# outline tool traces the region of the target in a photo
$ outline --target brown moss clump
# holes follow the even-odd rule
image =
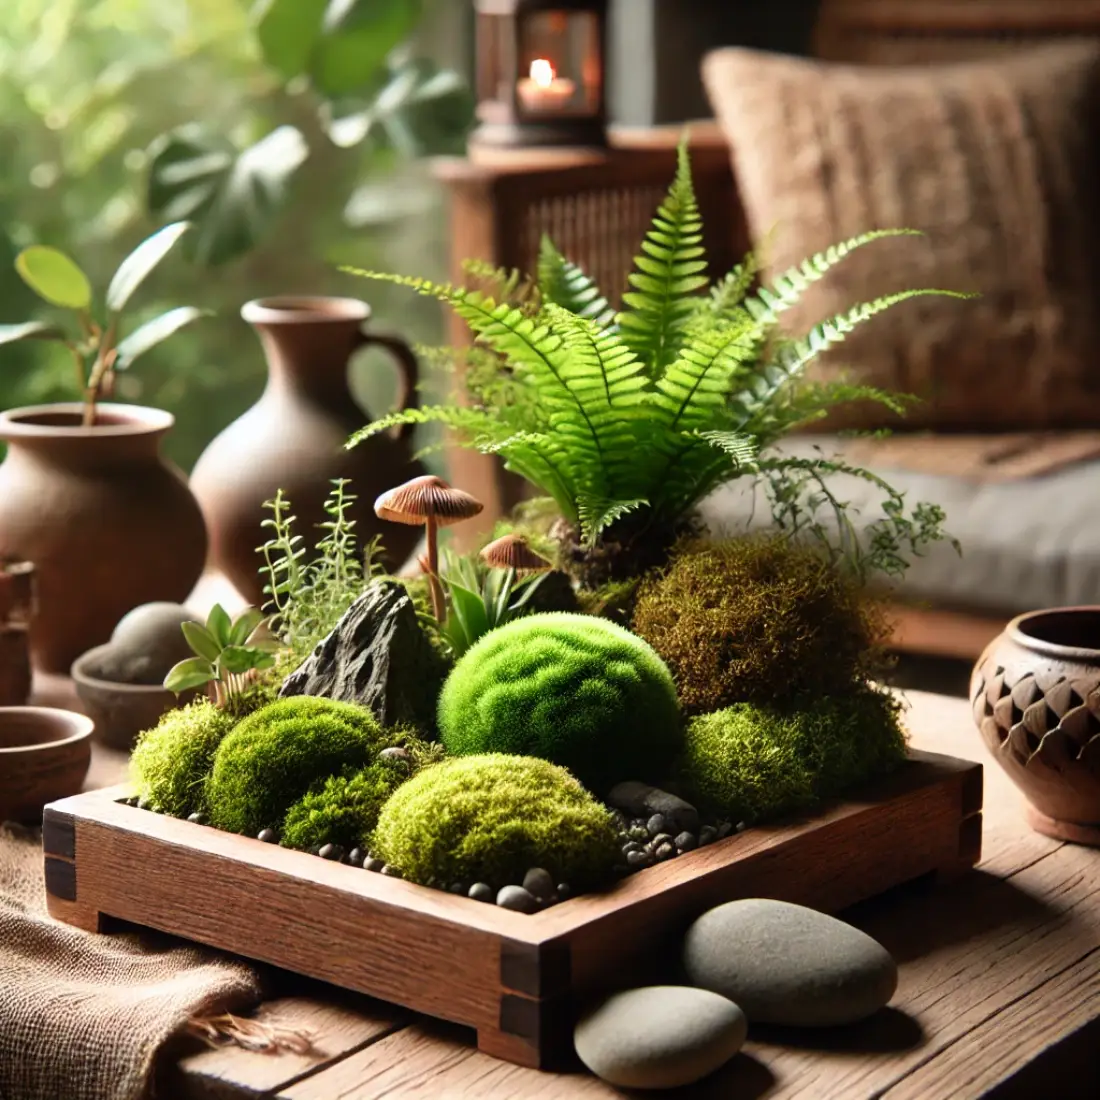
[[[884,608],[857,579],[810,548],[796,545],[781,536],[736,538],[712,543],[696,540],[680,545],[667,569],[648,575],[640,586],[631,628],[656,650],[673,671],[682,707],[687,714],[708,713],[743,701],[771,705],[802,696],[836,696],[857,688],[883,668],[888,626]]]

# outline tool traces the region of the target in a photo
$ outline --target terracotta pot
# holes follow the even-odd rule
[[[1013,619],[1002,634],[989,645],[975,666],[970,685],[974,717],[992,754],[1029,800],[1029,822],[1039,831],[1057,838],[1100,845],[1100,606],[1038,610]]]
[[[134,406],[101,403],[96,426],[81,427],[81,405],[73,403],[14,409],[0,415],[0,436],[9,446],[7,458],[0,467],[0,556],[33,561],[36,571],[37,610],[30,633],[33,663],[47,671],[67,672],[76,656],[108,638],[116,622],[135,605],[157,600],[180,602],[188,595],[202,570],[207,542],[201,513],[180,471],[159,455],[159,442],[175,421],[166,411]]]
[[[388,566],[398,567],[412,551],[421,533],[417,528],[381,523],[373,513],[373,501],[382,491],[426,471],[411,455],[411,426],[377,437],[349,451],[344,446],[349,436],[373,417],[355,403],[348,386],[347,363],[354,351],[368,344],[380,345],[392,355],[402,382],[400,409],[417,406],[417,362],[405,341],[362,331],[371,307],[354,299],[285,296],[252,301],[242,307],[242,317],[255,327],[268,361],[268,383],[259,401],[211,442],[192,471],[191,484],[203,510],[211,538],[211,564],[225,573],[242,594],[256,606],[264,601],[257,549],[271,534],[260,524],[269,514],[262,506],[281,488],[288,497],[308,551],[313,549],[332,479],[348,478],[358,499],[351,512],[361,547],[377,533],[383,533]]]
[[[86,716],[61,709],[21,706],[0,708],[0,819],[36,823],[41,821],[41,809],[46,803],[78,793],[82,786],[90,764],[92,721]]]

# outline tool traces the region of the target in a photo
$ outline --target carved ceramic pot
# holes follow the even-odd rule
[[[1029,800],[1028,821],[1040,832],[1062,839],[1100,845],[1100,606],[1040,610],[1016,617],[987,648],[973,670],[970,694],[975,720],[991,753]]]

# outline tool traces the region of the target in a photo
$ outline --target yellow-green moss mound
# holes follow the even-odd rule
[[[769,705],[798,696],[840,695],[878,670],[887,633],[883,612],[858,580],[810,548],[797,546],[782,537],[752,537],[712,543],[694,542],[681,546],[667,569],[644,579],[633,614],[632,629],[649,643],[672,669],[683,709],[690,714],[708,713],[741,701]]]
[[[373,762],[379,750],[392,742],[367,708],[321,698],[298,696],[264,706],[240,722],[219,746],[207,784],[206,799],[211,825],[233,832],[254,835],[266,827],[278,828],[290,806],[319,781],[333,775],[359,770]]]
[[[820,699],[811,709],[785,712],[744,702],[688,721],[680,775],[690,797],[706,810],[751,823],[807,808],[823,799],[832,798],[898,766],[905,759],[905,738],[899,723],[899,705],[890,695],[867,687],[844,697]]]
[[[185,817],[203,809],[204,782],[211,769],[217,749],[232,727],[232,719],[205,698],[181,708],[168,711],[156,726],[140,735],[133,751],[130,764],[131,777],[137,794],[165,813]]]
[[[409,881],[445,888],[455,883],[485,882],[495,888],[521,881],[531,867],[545,867],[557,882],[567,882],[575,889],[598,887],[608,880],[619,853],[616,828],[611,813],[562,768],[536,758],[501,754],[483,754],[449,759],[425,769],[397,789],[382,809],[372,841],[372,852],[400,870]]]
[[[314,850],[328,843],[338,844],[347,849],[365,846],[385,802],[409,775],[408,767],[400,762],[380,761],[354,774],[332,776],[293,804],[287,812],[282,829],[281,842],[284,846],[307,851]]]
[[[546,613],[521,618],[483,636],[456,664],[443,687],[439,702],[440,737],[449,752],[458,755],[498,752],[540,757],[568,768],[587,786],[601,793],[620,780],[631,778],[657,780],[665,778],[683,740],[674,683],[667,667],[646,643],[622,627],[592,616],[568,613]]]

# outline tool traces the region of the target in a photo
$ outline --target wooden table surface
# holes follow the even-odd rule
[[[950,885],[912,884],[853,909],[844,916],[880,940],[900,963],[900,985],[891,1006],[870,1021],[842,1030],[791,1033],[754,1028],[742,1054],[704,1083],[672,1095],[708,1098],[955,1100],[984,1097],[1007,1099],[1100,1097],[1100,852],[1051,840],[1030,831],[1022,820],[1020,796],[987,755],[963,700],[912,692],[908,722],[914,746],[986,762],[984,854],[980,868]],[[255,1014],[261,1020],[310,1034],[311,1053],[270,1055],[234,1049],[176,1051],[162,1061],[162,1095],[183,1100],[235,1100],[265,1096],[299,1100],[392,1100],[403,1097],[568,1100],[630,1095],[583,1074],[549,1075],[496,1060],[475,1050],[470,1032],[410,1014],[400,1008],[275,973],[272,996]],[[98,753],[89,781],[97,785],[118,781],[125,762],[120,754]],[[41,695],[62,702],[68,686],[62,681],[39,684]]]

